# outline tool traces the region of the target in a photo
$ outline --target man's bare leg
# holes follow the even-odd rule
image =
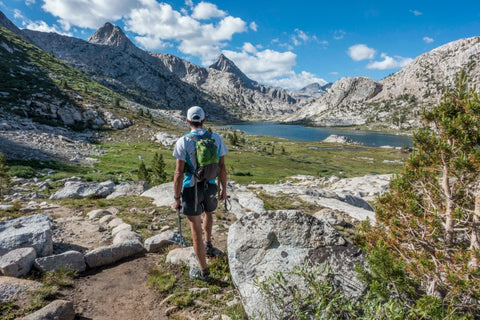
[[[202,270],[207,270],[207,265],[204,244],[203,245],[202,229],[201,216],[199,215],[197,216],[188,216],[188,219],[192,235],[193,247],[195,254],[196,254],[199,265]]]
[[[211,243],[212,235],[213,220],[212,213],[210,212],[204,212],[203,226],[203,230],[205,234],[205,241],[209,243]]]

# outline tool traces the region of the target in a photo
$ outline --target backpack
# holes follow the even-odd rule
[[[191,170],[191,173],[194,175],[196,182],[207,181],[211,180],[217,177],[219,173],[219,164],[217,147],[215,141],[212,137],[212,132],[207,131],[204,135],[200,136],[193,133],[186,135],[195,142],[196,159],[197,163],[197,168],[195,171]]]

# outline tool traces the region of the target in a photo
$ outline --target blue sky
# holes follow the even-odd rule
[[[300,88],[312,82],[333,82],[343,77],[364,76],[379,80],[399,70],[418,56],[444,44],[460,39],[480,35],[480,0],[436,1],[350,1],[278,0],[274,1],[228,0],[195,1],[191,0],[168,1],[146,0],[0,0],[0,10],[19,27],[64,34],[84,39],[92,34],[107,21],[119,26],[136,45],[146,50],[172,54],[207,68],[222,52],[251,78],[262,83],[287,88]]]

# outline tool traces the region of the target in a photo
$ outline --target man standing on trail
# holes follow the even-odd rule
[[[176,159],[176,167],[174,175],[174,203],[171,207],[177,210],[181,208],[183,214],[187,216],[192,234],[193,246],[200,268],[191,268],[189,274],[192,279],[207,281],[210,276],[205,256],[214,257],[218,251],[211,243],[213,219],[212,214],[217,207],[217,200],[216,195],[218,190],[220,201],[226,200],[226,173],[224,156],[228,150],[223,140],[218,134],[209,132],[204,128],[205,114],[201,107],[194,106],[187,110],[187,122],[192,130],[177,140],[173,154]],[[198,140],[209,139],[216,149],[215,161],[218,165],[217,169],[220,185],[219,191],[214,179],[200,181],[199,167],[197,159]],[[203,243],[202,228],[205,235],[205,240]],[[201,217],[203,211],[203,225]]]

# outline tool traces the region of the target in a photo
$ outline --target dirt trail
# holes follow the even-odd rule
[[[101,268],[86,271],[76,279],[73,288],[63,288],[61,292],[66,300],[72,301],[77,315],[76,319],[117,320],[169,319],[165,314],[165,306],[159,306],[160,302],[157,294],[147,286],[148,273],[162,255],[147,253],[130,259],[123,260],[118,263]],[[59,206],[55,206],[43,212],[54,219],[55,231],[54,229],[55,250],[59,252],[72,249],[81,251],[84,253],[91,249],[110,244],[110,239],[105,238],[105,233],[100,231],[97,223],[84,217],[82,212]]]
[[[109,320],[113,319],[122,320],[134,320],[169,319],[165,314],[165,306],[159,306],[160,302],[154,291],[147,287],[148,270],[156,264],[156,262],[161,256],[153,254],[146,254],[146,255],[132,259],[107,267],[88,272],[78,279],[75,283],[74,288],[64,290],[63,293],[67,299],[74,303],[77,319]]]

